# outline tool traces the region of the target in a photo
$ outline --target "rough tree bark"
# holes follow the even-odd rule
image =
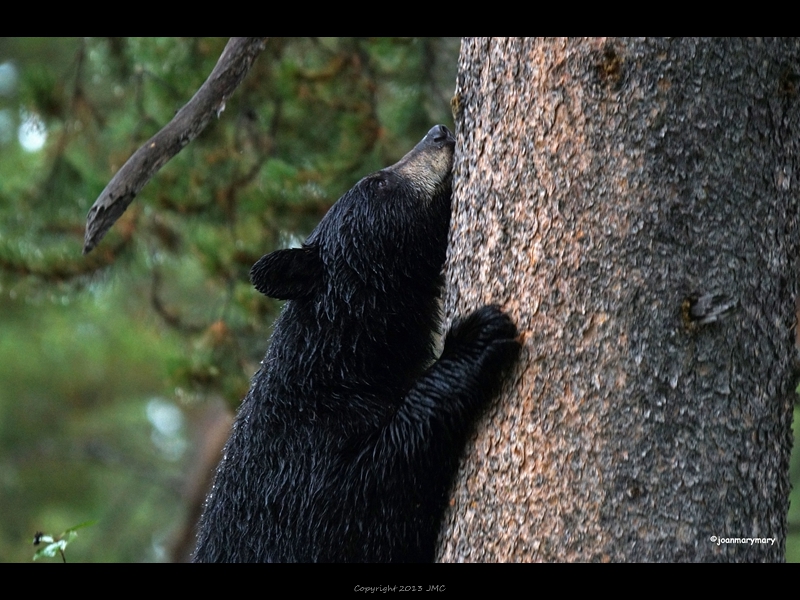
[[[503,397],[485,418],[455,491],[439,554],[448,561],[784,560],[792,409],[795,383],[794,336],[798,264],[798,162],[800,138],[800,47],[795,40],[590,39],[572,40],[468,39],[463,41],[455,101],[457,140],[454,205],[445,312],[449,318],[491,301],[511,311],[526,343],[523,362]],[[775,538],[766,542],[715,542],[715,538]]]

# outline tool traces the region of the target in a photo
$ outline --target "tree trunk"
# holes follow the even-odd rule
[[[454,492],[439,555],[446,561],[647,561],[784,560],[787,525],[792,409],[796,379],[794,336],[798,246],[798,142],[800,131],[800,47],[796,40],[592,39],[571,40],[469,39],[463,41],[454,103],[457,141],[453,222],[447,267],[446,314],[449,320],[487,302],[503,305],[519,325],[526,349],[512,382],[483,422]]]

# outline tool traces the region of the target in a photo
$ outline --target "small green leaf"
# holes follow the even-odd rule
[[[62,536],[68,533],[73,532],[79,529],[94,525],[97,523],[97,520],[89,520],[67,529],[62,535]]]
[[[33,558],[35,560],[42,557],[46,557],[51,558],[56,557],[57,553],[61,552],[65,549],[68,542],[64,540],[60,540],[49,544],[36,552]]]
[[[37,533],[34,539],[34,545],[46,542],[46,546],[36,551],[32,560],[37,560],[42,557],[51,558],[56,557],[57,553],[61,556],[62,560],[66,563],[65,552],[67,545],[77,537],[77,530],[89,526],[93,525],[98,521],[94,520],[90,520],[79,524],[66,530],[54,539],[52,536]]]

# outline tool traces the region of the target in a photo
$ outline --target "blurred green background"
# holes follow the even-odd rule
[[[83,521],[94,520],[65,551],[69,562],[183,561],[192,547],[192,527],[231,419],[266,349],[272,321],[281,305],[258,294],[247,281],[250,267],[261,255],[304,239],[332,203],[360,177],[397,160],[436,122],[452,126],[449,101],[454,90],[459,43],[457,38],[345,38],[271,39],[220,117],[155,176],[97,248],[87,258],[81,255],[85,217],[92,203],[125,160],[183,106],[211,72],[227,40],[223,38],[1,38],[0,43],[0,529],[0,561],[31,561],[35,531],[55,535]],[[800,512],[794,490],[787,559],[800,561]],[[796,451],[791,472],[796,483],[800,474]]]
[[[125,160],[184,105],[211,72],[227,40],[178,38],[4,39],[0,39],[0,468],[0,561],[31,561],[35,531],[55,535],[76,524],[95,519],[66,550],[67,561],[166,561],[182,559],[191,545],[191,527],[231,420],[267,347],[271,322],[281,305],[258,294],[248,282],[249,268],[266,252],[301,242],[336,199],[362,176],[398,160],[437,122],[453,127],[449,104],[455,83],[459,39],[271,39],[222,114],[152,180],[92,254],[81,256],[85,218],[92,203]]]

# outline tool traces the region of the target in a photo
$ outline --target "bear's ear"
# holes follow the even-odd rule
[[[278,250],[264,256],[254,264],[250,272],[250,278],[256,289],[267,296],[281,300],[300,299],[312,295],[321,281],[322,267],[315,245],[306,247]]]

